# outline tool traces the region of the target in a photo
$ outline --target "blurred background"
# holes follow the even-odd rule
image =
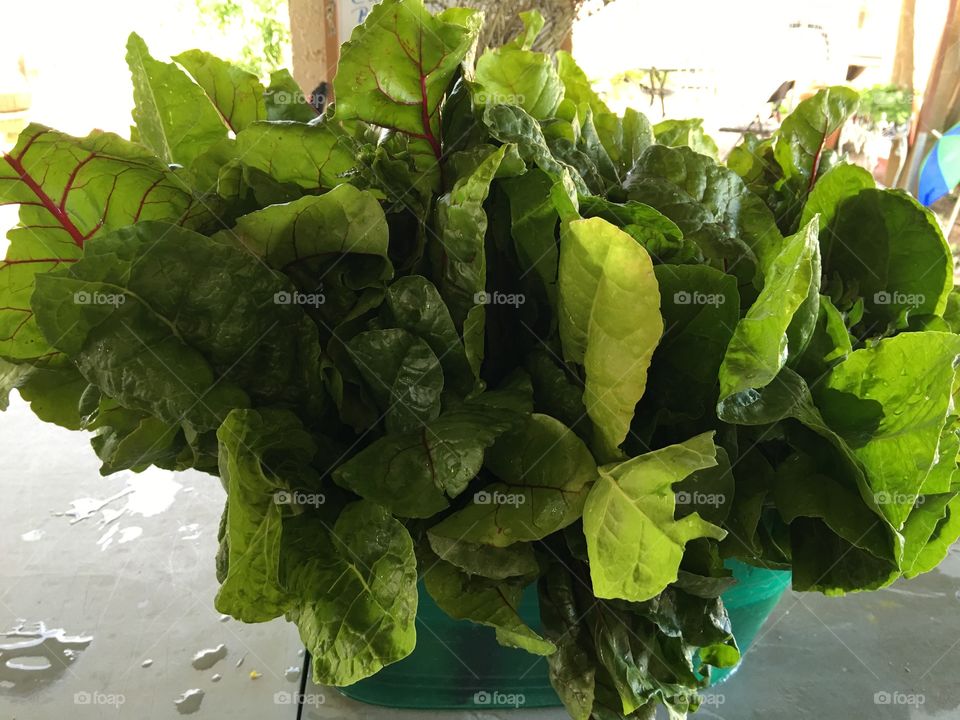
[[[723,156],[747,132],[768,134],[797,102],[825,85],[847,84],[862,92],[861,112],[844,129],[841,143],[852,159],[873,172],[880,183],[915,190],[921,163],[937,138],[960,120],[956,97],[960,60],[954,0],[807,0],[793,2],[761,0],[674,0],[668,3],[635,0],[473,0],[488,16],[482,44],[501,44],[518,30],[517,12],[536,5],[549,20],[538,49],[569,48],[608,103],[617,110],[633,105],[652,119],[699,117]],[[306,94],[334,75],[337,45],[366,14],[374,0],[151,0],[89,0],[83,3],[37,0],[29,3],[6,3],[0,13],[3,26],[16,28],[0,46],[0,147],[9,147],[26,121],[37,121],[76,135],[97,128],[128,134],[132,97],[123,48],[129,31],[139,32],[157,58],[198,46],[265,77],[279,67],[292,67]],[[949,225],[957,197],[952,193],[933,205],[945,228]],[[432,10],[463,0],[428,0]],[[960,230],[954,230],[953,245],[960,244]],[[929,117],[922,115],[925,97]]]

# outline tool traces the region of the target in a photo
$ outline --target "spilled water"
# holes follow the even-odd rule
[[[186,691],[175,701],[176,710],[181,714],[192,714],[199,710],[205,694],[203,690],[194,688]]]
[[[63,628],[48,629],[43,622],[29,623],[20,620],[15,627],[0,636],[0,694],[27,695],[56,681],[76,659],[79,651],[86,649],[93,640],[92,636],[69,636]]]
[[[227,655],[227,649],[225,644],[220,644],[214,648],[202,650],[196,653],[192,661],[192,666],[198,670],[208,670]]]
[[[187,540],[191,540],[198,539],[201,535],[201,528],[199,523],[189,523],[191,524],[180,526],[177,531],[182,534],[182,539]]]
[[[54,512],[54,516],[69,517],[72,524],[93,518],[99,514],[98,526],[104,528],[125,516],[135,515],[150,517],[160,514],[171,507],[178,492],[184,487],[175,480],[172,472],[154,468],[150,468],[138,474],[132,474],[126,478],[126,486],[118,492],[106,498],[80,498],[73,500],[67,510]],[[122,499],[126,501],[120,506],[113,505]]]
[[[139,538],[143,532],[142,528],[136,526],[120,528],[120,525],[114,525],[96,541],[101,550],[106,550],[115,540],[119,544],[123,544]]]

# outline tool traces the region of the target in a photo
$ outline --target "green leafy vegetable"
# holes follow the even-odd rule
[[[654,126],[636,109],[615,114],[569,54],[533,51],[544,18],[530,10],[516,39],[476,54],[482,15],[464,7],[431,14],[419,0],[383,0],[343,45],[332,103],[319,115],[286,70],[272,73],[267,87],[246,71],[196,49],[159,61],[135,33],[126,47],[133,84],[132,142],[98,130],[81,139],[32,123],[0,162],[0,203],[20,206],[0,273],[0,410],[15,390],[40,419],[88,433],[104,474],[156,467],[218,474],[228,495],[218,533],[216,608],[248,623],[284,616],[297,625],[320,684],[350,685],[408,656],[415,646],[418,593],[425,590],[450,617],[472,622],[507,646],[545,657],[556,693],[575,720],[653,720],[663,706],[672,720],[696,711],[713,668],[732,667],[741,657],[724,604],[734,579],[728,561],[791,570],[794,590],[836,594],[877,589],[935,568],[960,536],[959,308],[951,252],[932,215],[903,192],[877,189],[869,172],[843,162],[832,145],[858,98],[849,88],[828,88],[801,102],[769,139],[746,135],[723,164],[700,119],[667,119]],[[526,612],[536,587],[541,622]]]
[[[562,233],[559,266],[559,330],[566,361],[583,365],[585,372],[584,404],[597,430],[596,440],[601,456],[616,456],[618,447],[626,437],[635,406],[644,394],[650,361],[663,329],[659,308],[660,295],[649,254],[632,238],[599,217],[566,223]]]
[[[674,521],[675,499],[672,490],[673,485],[696,471],[716,465],[716,451],[710,434],[704,434],[679,445],[673,445],[600,470],[600,478],[589,494],[584,511],[584,522],[593,588],[597,597],[644,601],[656,596],[669,584],[675,581],[685,544],[696,537],[711,537],[719,541],[726,535],[722,529],[704,521],[696,512]]]
[[[144,41],[133,32],[127,42],[127,61],[133,79],[135,107],[133,115],[136,125],[137,139],[167,163],[176,163],[189,168],[203,152],[218,141],[227,137],[227,129],[222,117],[206,95],[203,87],[194,84],[184,72],[174,64],[161,62],[151,57]]]

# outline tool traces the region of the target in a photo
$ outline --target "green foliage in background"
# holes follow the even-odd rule
[[[286,0],[195,0],[197,9],[203,22],[212,25],[233,39],[240,40],[240,48],[237,55],[228,59],[241,68],[261,78],[282,67],[289,55],[290,37],[288,6]]]
[[[899,126],[904,125],[909,122],[912,113],[913,95],[911,91],[894,85],[877,85],[860,92],[860,104],[857,113],[858,117],[865,118],[873,125],[878,125],[884,121]]]

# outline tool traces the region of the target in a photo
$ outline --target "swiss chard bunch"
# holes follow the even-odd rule
[[[877,189],[867,172],[832,158],[826,141],[856,107],[851,91],[830,87],[799,106],[771,141],[747,140],[721,165],[698,120],[653,126],[639,112],[611,113],[568,54],[547,55],[531,50],[543,19],[526,12],[521,37],[475,56],[481,16],[461,7],[431,16],[417,0],[383,0],[342,48],[333,107],[319,118],[284,71],[265,87],[253,76],[199,50],[158,62],[135,34],[127,45],[135,100],[133,140],[100,131],[79,139],[33,124],[0,163],[0,202],[21,205],[0,275],[0,369],[4,400],[14,386],[42,419],[89,432],[103,471],[194,468],[219,475],[227,491],[217,562],[217,609],[249,623],[285,615],[298,625],[320,683],[347,685],[407,656],[414,647],[418,579],[447,614],[492,627],[501,643],[548,657],[552,682],[573,718],[651,718],[661,702],[678,719],[695,708],[711,667],[731,667],[740,657],[720,595],[733,583],[725,558],[794,571],[794,588],[836,593],[877,588],[935,567],[960,532],[956,391],[960,337],[952,332],[952,255],[932,216],[904,193]],[[516,612],[521,593],[537,582],[543,628],[529,627]]]

